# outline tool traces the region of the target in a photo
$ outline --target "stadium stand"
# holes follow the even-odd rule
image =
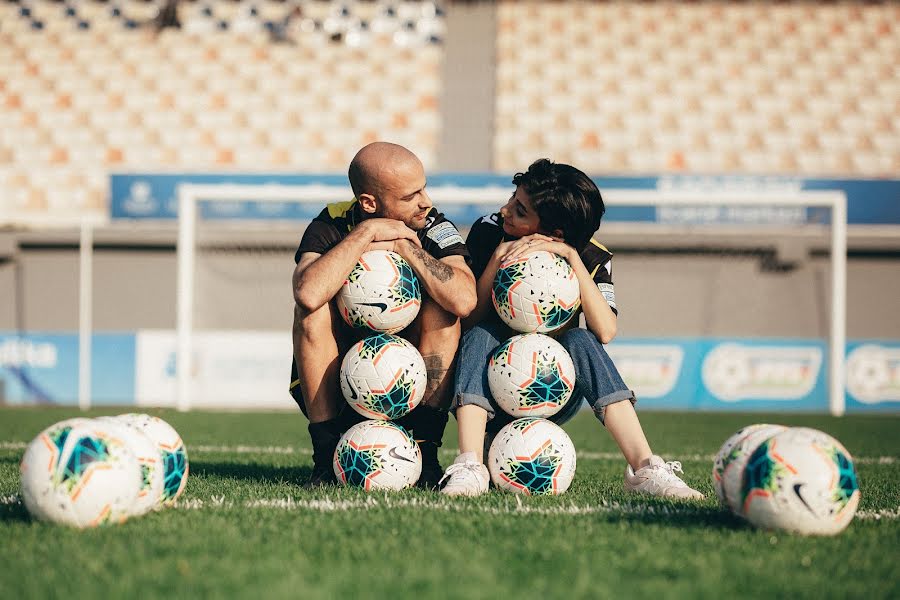
[[[436,156],[442,134],[442,41],[447,34],[443,10],[433,2],[183,2],[179,28],[159,28],[153,23],[163,2],[0,2],[0,183],[5,189],[4,212],[64,215],[105,211],[105,173],[120,169],[212,169],[316,171],[342,170],[356,147],[374,138],[392,139],[415,148],[429,169],[441,169]],[[466,107],[471,111],[493,110],[493,161],[484,170],[514,171],[540,154],[575,163],[594,173],[677,172],[881,176],[900,173],[900,9],[895,3],[709,2],[504,2],[497,3],[495,107]],[[53,184],[62,181],[84,182],[87,186],[76,195],[57,193]]]
[[[0,0],[0,226],[23,224],[35,229],[74,223],[85,214],[108,220],[108,174],[113,171],[341,173],[360,144],[387,138],[413,148],[432,173],[456,168],[513,173],[541,155],[572,162],[591,174],[771,174],[800,176],[897,177],[900,165],[900,4],[889,2],[662,1],[445,3],[385,0],[182,2],[178,16],[181,27],[160,27],[156,19],[163,1],[98,1]],[[790,272],[759,271],[759,256],[731,257],[642,254],[646,243],[605,225],[603,241],[616,248],[625,332],[630,335],[735,334],[821,336],[826,327],[822,265],[811,259]],[[161,232],[122,225],[97,234],[110,250],[97,259],[96,328],[172,327],[174,323],[174,227]],[[77,234],[41,235],[9,232],[23,252],[0,266],[0,326],[23,329],[71,329],[77,321]],[[849,271],[849,331],[860,336],[885,334],[886,323],[900,327],[884,299],[898,295],[897,262],[856,258]],[[245,283],[214,264],[202,285],[210,298],[198,298],[198,326],[279,328],[289,306],[253,311],[261,322],[247,322]],[[281,294],[289,251],[236,266],[259,280],[260,263],[270,259],[272,294]],[[486,147],[473,149],[456,140],[465,120],[476,127]],[[735,332],[732,316],[750,305],[759,310]],[[287,248],[295,243],[295,230],[277,241]],[[486,66],[472,76],[481,49]],[[659,314],[680,314],[678,320],[660,321]],[[779,293],[766,287],[778,277]]]
[[[0,212],[51,220],[106,211],[106,174],[118,170],[161,170],[342,171],[359,145],[377,139],[391,139],[415,148],[428,167],[433,169],[440,125],[439,113],[442,12],[431,2],[306,2],[297,18],[286,21],[292,2],[184,2],[179,13],[181,28],[158,28],[154,21],[162,2],[22,2],[0,2],[0,185],[6,190]],[[86,185],[78,195],[55,185],[74,178]]]
[[[896,3],[810,2],[556,2],[526,3],[507,1],[498,4],[496,122],[493,166],[499,170],[521,169],[539,148],[563,161],[575,161],[591,172],[672,172],[887,176],[900,173],[900,8]]]

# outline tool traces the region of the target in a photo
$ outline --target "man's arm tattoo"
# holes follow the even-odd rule
[[[430,406],[446,410],[448,409],[451,397],[449,387],[453,377],[448,377],[450,369],[445,366],[442,354],[431,354],[422,356],[425,363],[427,376],[425,393],[423,397],[422,402]]]
[[[453,275],[453,269],[449,266],[433,257],[421,248],[415,247],[413,250],[413,254],[420,259],[431,274],[437,279],[442,282],[449,281]]]

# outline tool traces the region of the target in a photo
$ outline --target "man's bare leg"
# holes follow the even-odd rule
[[[294,312],[293,337],[294,356],[297,366],[299,382],[310,422],[315,423],[330,420],[337,416],[340,397],[338,374],[340,366],[340,353],[338,345],[338,333],[335,326],[333,311],[330,303],[313,312],[306,314],[297,306]]]
[[[416,324],[409,333],[410,340],[416,344],[425,362],[427,373],[427,382],[425,394],[419,406],[400,422],[405,426],[411,428],[423,454],[423,471],[418,486],[434,488],[444,473],[436,456],[446,426],[451,398],[456,356],[461,333],[460,320],[429,298],[424,298]]]
[[[456,356],[461,334],[460,320],[436,303],[426,298],[420,311],[419,342],[418,347],[425,362],[428,379],[423,404],[446,412],[450,405]]]
[[[309,421],[309,431],[313,447],[313,473],[309,484],[314,486],[332,482],[336,479],[332,469],[332,457],[343,430],[338,420],[341,398],[338,381],[340,364],[338,318],[330,303],[311,313],[304,313],[299,307],[295,307],[293,329],[293,344],[300,388]]]

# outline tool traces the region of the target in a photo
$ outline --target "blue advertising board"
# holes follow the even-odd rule
[[[827,353],[825,343],[819,340],[684,338],[632,339],[615,340],[607,349],[627,384],[635,391],[643,409],[655,408],[708,411],[712,410],[818,412],[828,412],[827,371]]]
[[[642,410],[809,412],[828,413],[828,351],[824,341],[803,339],[690,338],[622,338],[606,347],[627,385],[636,392]],[[205,357],[200,361],[206,369],[215,367],[204,384],[202,367],[195,375],[202,386],[218,390],[205,406],[249,409],[279,407],[287,392],[279,374],[283,372],[283,355],[290,347],[290,333],[252,332],[204,332],[194,349]],[[165,406],[174,404],[174,332],[153,330],[122,334],[93,335],[91,404]],[[73,333],[20,333],[0,332],[0,405],[76,405],[78,401],[78,336]],[[855,339],[847,345],[846,412],[900,412],[900,342]],[[221,369],[227,369],[227,387],[236,394],[223,404],[227,392],[210,386],[226,378]],[[251,362],[246,359],[246,347],[256,348]],[[235,369],[233,365],[245,362],[253,368]],[[293,406],[288,397],[285,406]]]
[[[78,335],[66,333],[37,333],[19,334],[11,332],[0,332],[0,404],[17,405],[27,404],[68,405],[78,404],[79,350]],[[135,334],[104,334],[92,335],[91,403],[95,405],[112,405],[131,404],[134,398],[135,380]]]
[[[593,178],[601,189],[725,192],[732,191],[781,192],[835,190],[844,192],[848,201],[848,222],[852,225],[889,224],[900,225],[900,180],[814,179],[783,177],[665,175],[658,177],[616,177],[602,176]],[[302,186],[320,186],[334,189],[334,202],[349,199],[351,192],[345,174],[313,174],[141,173],[118,173],[110,177],[110,215],[112,219],[172,220],[177,217],[177,188],[182,183]],[[767,210],[714,207],[609,206],[605,217],[605,222],[668,223],[723,223],[793,225],[804,223],[826,223],[830,221],[829,210],[818,208],[771,207]],[[438,174],[429,176],[429,189],[434,194],[443,188],[471,189],[472,204],[440,205],[439,209],[461,226],[467,225],[485,213],[499,208],[500,202],[485,204],[484,190],[512,190],[511,176],[492,174]],[[230,202],[215,209],[201,207],[202,217],[213,219],[283,220],[309,221],[321,210],[324,202],[256,202],[250,198]]]

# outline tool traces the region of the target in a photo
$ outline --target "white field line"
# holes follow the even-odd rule
[[[389,494],[369,496],[365,499],[296,499],[291,497],[248,500],[241,502],[232,501],[223,496],[212,496],[207,499],[192,498],[178,501],[174,506],[174,510],[257,509],[274,509],[292,512],[317,512],[326,513],[374,510],[378,509],[427,511],[470,514],[475,511],[484,514],[503,515],[573,516],[600,514],[631,516],[686,516],[697,515],[690,507],[635,505],[604,501],[591,505],[564,504],[554,507],[531,507],[518,496],[514,496],[514,500],[499,506],[473,506],[468,503],[457,503],[452,500],[439,500],[393,497]],[[858,511],[854,517],[861,520],[890,521],[900,519],[900,506],[892,509],[868,510]],[[0,496],[0,505],[20,505],[21,501],[18,495]]]
[[[300,456],[312,456],[312,450],[308,448],[296,448],[292,446],[247,446],[239,444],[235,446],[217,445],[197,445],[188,446],[188,454],[296,454]],[[622,455],[616,452],[578,452],[577,457],[583,460],[604,460],[623,461]],[[859,464],[868,464],[891,465],[900,460],[894,456],[857,456],[852,460]],[[674,457],[684,462],[712,462],[716,457],[711,454],[688,454]],[[25,442],[16,442],[0,441],[0,450],[24,450],[27,445]],[[455,448],[445,448],[440,451],[442,456],[456,456],[457,452]]]
[[[308,448],[299,448],[291,446],[220,445],[192,445],[187,447],[189,455],[195,453],[201,454],[212,453],[237,454],[258,454],[287,455],[296,454],[302,456],[310,456],[313,452]],[[624,461],[622,455],[614,452],[577,452],[577,458],[585,460]],[[898,457],[888,456],[878,457],[854,457],[854,461],[858,464],[894,464],[899,461]],[[684,462],[711,462],[715,459],[714,455],[695,454],[678,456],[673,454],[664,454],[666,458],[670,456]],[[0,450],[24,450],[27,444],[23,442],[5,441],[0,441]],[[456,449],[450,448],[445,448],[440,451],[441,455],[449,457],[457,455]]]

